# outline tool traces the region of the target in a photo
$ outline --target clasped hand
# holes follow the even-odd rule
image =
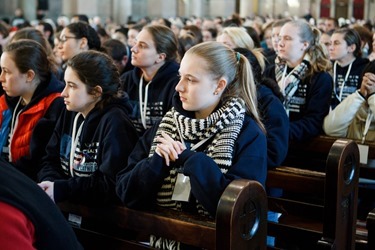
[[[54,182],[48,181],[44,181],[40,183],[38,183],[39,188],[40,186],[52,200],[53,202],[54,200]]]
[[[176,161],[178,158],[179,154],[181,154],[186,148],[186,146],[179,141],[175,141],[168,135],[164,132],[163,131],[160,137],[159,135],[156,139],[157,142],[159,142],[156,147],[156,148],[155,152],[160,156],[164,158],[167,166],[170,166],[170,163]]]
[[[367,72],[368,73],[365,73],[363,77],[361,86],[360,91],[362,94],[363,95],[366,97],[371,94],[375,92],[375,74]]]

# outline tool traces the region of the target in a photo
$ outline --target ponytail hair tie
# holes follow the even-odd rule
[[[238,52],[236,52],[237,64],[240,60],[240,53]]]

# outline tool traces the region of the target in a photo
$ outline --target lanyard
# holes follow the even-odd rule
[[[74,170],[73,172],[74,166],[74,158],[75,152],[78,142],[80,134],[81,134],[84,122],[84,121],[82,122],[77,131],[76,130],[77,125],[79,116],[82,114],[78,113],[77,113],[74,119],[73,127],[71,144],[70,159],[70,171],[72,178],[74,175]]]
[[[142,92],[143,84],[143,74],[140,79],[139,86],[139,102],[141,117],[142,124],[145,130],[146,128],[147,130],[146,121],[147,104],[148,100],[148,88],[152,81],[149,82],[145,87],[145,98],[143,102],[143,91]],[[143,106],[142,104],[143,103]]]
[[[370,109],[367,115],[365,126],[364,131],[363,129],[362,140],[362,144],[364,144],[366,135],[367,135],[368,131],[374,115],[373,114],[371,110]]]
[[[353,61],[350,63],[347,71],[343,82],[341,88],[339,96],[337,95],[336,90],[336,68],[338,63],[339,62],[335,61],[334,66],[333,76],[334,88],[335,94],[337,98],[339,101],[340,103],[342,100],[343,90],[346,82],[348,78],[352,67]]]
[[[210,139],[213,135],[210,136],[200,141],[192,147],[190,149],[191,151],[195,151],[197,149]],[[176,125],[181,141],[181,143],[185,145],[186,147],[186,145],[181,132],[178,125],[177,126],[178,122],[177,124],[177,119],[175,118]]]
[[[19,118],[20,112],[21,114],[22,108],[17,114],[17,110],[22,100],[22,97],[20,97],[15,108],[13,112],[11,126],[11,128],[9,136],[9,161],[12,162],[12,151],[10,150],[11,148],[12,138],[15,130],[18,125]]]

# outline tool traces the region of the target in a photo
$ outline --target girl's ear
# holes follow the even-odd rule
[[[157,57],[156,63],[159,63],[165,60],[166,58],[166,54],[164,53],[160,53],[158,59]]]
[[[36,75],[34,71],[30,69],[26,72],[26,78],[27,82],[32,82],[34,80]]]
[[[103,92],[102,87],[98,85],[94,88],[94,96],[97,98],[101,97]]]
[[[305,52],[309,46],[309,43],[307,42],[302,43],[304,44],[303,49]]]
[[[88,50],[88,41],[86,37],[82,37],[80,43],[80,49],[83,49],[87,47]]]
[[[349,46],[348,47],[348,51],[349,53],[353,53],[355,51],[356,47],[356,46],[357,45],[353,44]]]
[[[217,86],[215,92],[216,93],[222,93],[225,89],[227,85],[227,80],[224,78],[220,78],[218,81]]]

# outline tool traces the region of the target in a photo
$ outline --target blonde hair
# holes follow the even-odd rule
[[[220,34],[225,34],[229,36],[235,45],[236,47],[245,48],[249,49],[250,50],[254,49],[255,45],[253,40],[249,34],[244,28],[240,27],[227,27],[223,29]]]
[[[311,75],[316,72],[327,71],[331,69],[332,65],[331,61],[327,58],[323,48],[319,42],[321,33],[319,29],[309,24],[305,21],[301,20],[297,20],[295,21],[291,21],[286,23],[293,26],[297,28],[298,35],[300,38],[301,42],[305,42],[309,43],[309,47],[306,49],[306,53],[310,56],[310,64],[311,66],[308,75]]]
[[[247,58],[239,53],[234,51],[223,44],[218,42],[211,41],[201,43],[194,46],[186,52],[186,54],[199,56],[201,59],[206,61],[208,66],[207,70],[216,78],[225,77],[228,83],[226,88],[221,97],[222,101],[224,101],[229,98],[238,97],[244,100],[245,104],[246,113],[253,117],[254,119],[265,133],[265,129],[257,109],[257,96],[256,87],[251,66]]]

